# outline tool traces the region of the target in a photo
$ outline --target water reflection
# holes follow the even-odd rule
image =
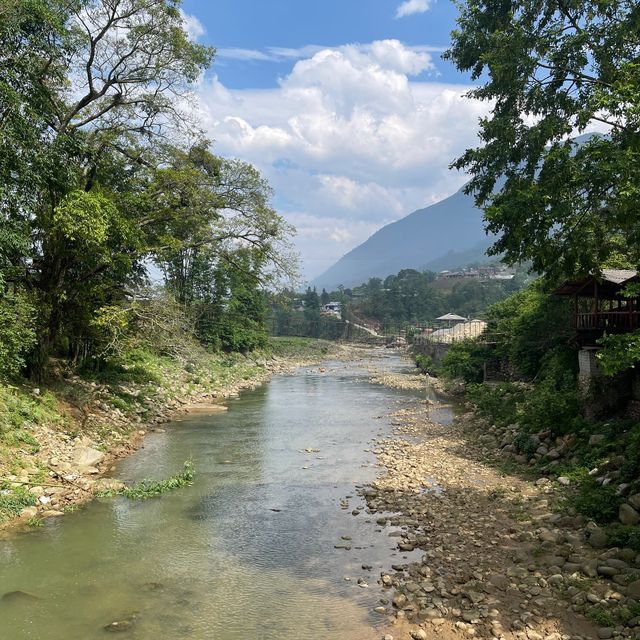
[[[231,402],[229,412],[186,419],[146,439],[144,449],[120,464],[116,475],[129,481],[147,477],[163,477],[179,471],[185,459],[193,458],[197,479],[192,486],[141,504],[120,499],[96,502],[77,514],[47,523],[43,529],[0,542],[0,593],[19,589],[39,597],[32,601],[0,602],[0,638],[50,640],[104,638],[104,626],[117,621],[125,630],[117,636],[137,640],[157,639],[233,640],[250,636],[271,639],[372,638],[376,615],[371,613],[381,595],[375,582],[381,569],[402,560],[391,538],[380,534],[365,511],[354,517],[350,512],[364,505],[354,492],[354,484],[370,481],[376,474],[370,440],[380,432],[390,432],[387,419],[374,419],[389,412],[398,398],[410,394],[367,383],[362,367],[331,362],[322,374],[316,367],[274,381]],[[401,367],[400,359],[384,356],[389,367]],[[351,550],[334,548],[345,536]],[[364,590],[355,583],[361,575],[370,585]],[[362,564],[374,567],[370,573],[362,569]]]

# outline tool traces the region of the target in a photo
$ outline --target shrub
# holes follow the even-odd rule
[[[428,355],[417,353],[412,355],[417,367],[424,373],[433,373],[434,371],[433,358]]]
[[[469,386],[468,396],[480,415],[487,418],[499,426],[506,426],[517,421],[519,416],[518,408],[525,398],[526,388],[522,385],[515,383],[501,383],[494,385],[482,384]]]
[[[457,379],[461,379],[468,383],[479,383],[483,381],[484,377],[484,364],[488,357],[488,349],[485,345],[475,340],[468,339],[452,343],[442,361],[441,369],[446,377]]]
[[[592,520],[600,524],[608,524],[617,520],[619,505],[625,500],[616,494],[616,487],[611,485],[602,486],[596,482],[594,478],[587,476],[579,486],[578,493],[573,501],[573,505],[579,513]]]

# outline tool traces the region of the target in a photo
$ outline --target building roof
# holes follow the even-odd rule
[[[472,321],[461,323],[449,328],[438,329],[431,334],[430,340],[439,343],[450,343],[465,339],[478,338],[483,333],[487,326],[484,321],[472,320]]]
[[[451,313],[449,313],[435,319],[438,321],[467,321],[467,318]]]
[[[613,295],[619,292],[623,284],[638,278],[638,272],[634,270],[618,269],[603,269],[601,276],[588,275],[578,279],[566,281],[553,292],[557,295],[568,296],[581,295],[587,297],[595,297],[596,289],[596,285],[598,288],[598,293],[605,295]]]

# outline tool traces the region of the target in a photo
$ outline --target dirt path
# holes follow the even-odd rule
[[[424,402],[410,402],[391,416],[397,429],[391,438],[375,441],[379,464],[384,468],[377,482],[363,491],[370,510],[378,515],[377,523],[387,530],[390,525],[401,526],[402,535],[397,538],[399,550],[423,549],[422,562],[394,566],[380,576],[383,585],[388,588],[388,611],[394,617],[387,638],[456,638],[465,637],[540,640],[574,640],[590,638],[635,637],[629,628],[597,625],[576,611],[587,597],[593,603],[624,599],[624,594],[597,576],[599,569],[588,569],[602,563],[601,553],[587,545],[580,531],[565,525],[563,516],[553,511],[553,489],[547,481],[530,482],[511,476],[504,476],[485,462],[482,443],[464,432],[464,417],[451,425],[436,424],[430,418],[432,408]],[[404,377],[387,373],[382,377],[389,386],[415,385],[414,376]]]

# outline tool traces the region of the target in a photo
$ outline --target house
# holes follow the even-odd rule
[[[594,346],[597,340],[605,334],[632,332],[640,327],[640,296],[629,297],[625,296],[625,287],[639,282],[637,270],[604,269],[601,275],[587,275],[581,278],[566,281],[553,292],[557,295],[572,298],[574,302],[573,313],[573,323],[577,333],[579,342],[584,346]]]
[[[448,326],[453,326],[461,322],[467,322],[467,318],[451,313],[449,313],[437,318],[436,317],[436,321],[444,323]]]
[[[579,378],[584,389],[589,390],[593,380],[601,378],[602,374],[596,355],[599,349],[598,340],[606,334],[618,334],[632,332],[640,327],[640,297],[637,291],[629,298],[625,290],[628,286],[639,283],[637,270],[604,269],[600,275],[587,275],[581,278],[566,281],[553,292],[557,295],[573,299],[573,324],[575,328],[580,349],[578,356],[579,366]],[[611,397],[617,396],[620,390],[614,385],[608,392]]]

